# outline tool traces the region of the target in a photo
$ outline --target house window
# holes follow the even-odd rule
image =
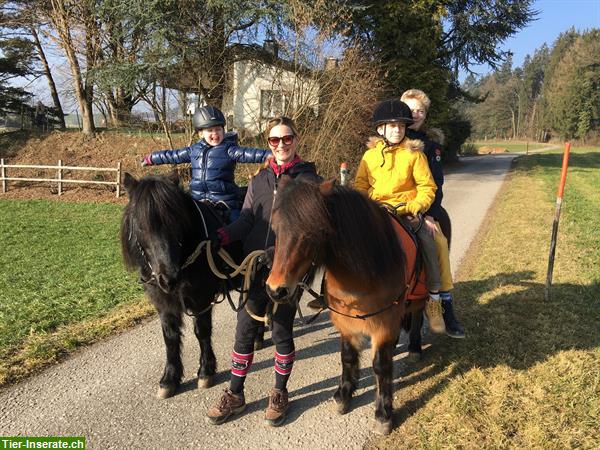
[[[286,92],[277,90],[261,90],[261,119],[268,119],[285,114],[289,108],[289,97]]]

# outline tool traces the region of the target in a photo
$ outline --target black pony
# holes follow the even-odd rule
[[[125,172],[124,185],[129,197],[129,202],[125,210],[121,227],[121,240],[123,257],[126,265],[131,270],[138,269],[146,294],[159,313],[166,350],[166,362],[157,397],[166,398],[173,396],[181,381],[183,370],[181,355],[181,326],[184,312],[193,315],[194,331],[200,345],[200,356],[198,373],[198,387],[211,387],[216,369],[216,359],[211,345],[212,311],[211,304],[219,292],[220,280],[210,271],[204,250],[192,263],[188,260],[201,242],[207,239],[208,233],[221,226],[220,220],[207,204],[197,203],[179,187],[179,178],[176,172],[168,176],[149,175],[139,180]]]

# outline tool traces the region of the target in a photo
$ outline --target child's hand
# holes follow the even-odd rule
[[[406,211],[411,214],[411,215],[416,216],[421,212],[421,205],[414,201],[409,201],[406,205]]]
[[[152,161],[151,160],[150,155],[146,155],[141,162],[141,166],[143,167],[147,166],[152,165]]]

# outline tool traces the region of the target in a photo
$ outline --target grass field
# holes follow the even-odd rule
[[[533,142],[505,140],[494,141],[490,140],[491,141],[476,141],[465,145],[463,149],[463,154],[476,154],[480,152],[487,153],[491,151],[496,152],[506,151],[507,152],[522,152],[538,150],[554,146],[551,144]]]
[[[61,355],[83,343],[89,343],[148,314],[150,309],[134,276],[126,274],[121,261],[118,234],[122,206],[107,204],[79,204],[40,200],[36,201],[2,200],[0,204],[0,268],[0,385],[13,381],[54,360]]]
[[[600,444],[600,260],[600,148],[579,148],[572,151],[559,231],[551,302],[543,301],[551,226],[562,157],[559,152],[521,157],[516,164],[476,244],[470,251],[456,283],[457,310],[467,330],[467,339],[460,341],[434,336],[432,349],[421,362],[404,374],[397,388],[395,401],[397,429],[384,440],[371,443],[376,448],[552,449],[559,448],[598,448]]]

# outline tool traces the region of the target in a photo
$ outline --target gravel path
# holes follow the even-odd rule
[[[360,385],[353,402],[353,410],[342,417],[332,409],[332,397],[340,372],[338,335],[325,315],[310,326],[296,325],[297,362],[289,384],[291,407],[286,425],[280,428],[268,428],[263,423],[263,411],[266,406],[266,394],[273,381],[272,345],[256,353],[254,365],[246,383],[247,411],[237,419],[218,427],[207,424],[204,419],[207,408],[219,397],[229,377],[228,367],[236,316],[224,303],[215,311],[213,341],[220,368],[215,386],[207,390],[196,390],[197,347],[190,321],[186,322],[186,333],[183,357],[186,370],[181,392],[170,400],[155,399],[163,363],[163,344],[158,320],[154,320],[77,353],[62,363],[17,385],[0,391],[0,436],[21,435],[34,436],[45,435],[86,436],[88,449],[229,448],[240,446],[248,449],[273,448],[349,449],[362,447],[372,438],[374,383],[368,351],[364,351],[361,360]],[[451,259],[455,268],[474,237],[488,208],[500,187],[515,154],[463,158],[459,167],[447,175],[444,202],[453,219],[454,237]],[[401,346],[395,359],[395,373],[399,379],[406,354]]]

